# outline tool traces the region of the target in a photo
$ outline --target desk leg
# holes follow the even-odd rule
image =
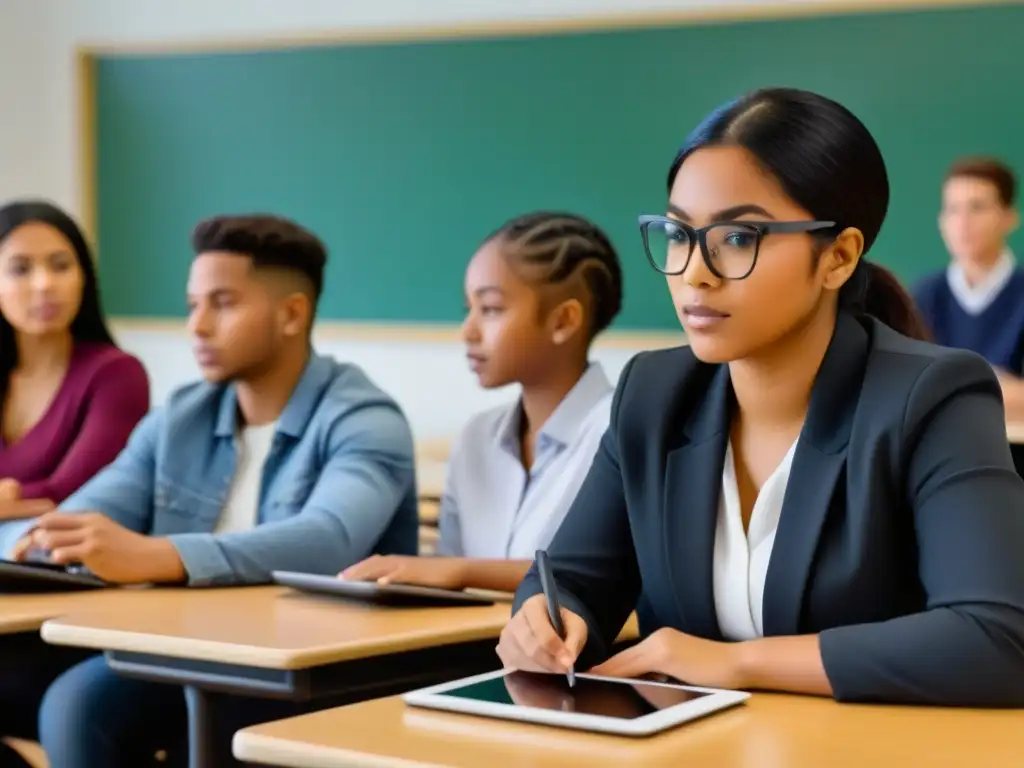
[[[283,714],[242,724],[231,708],[232,697],[291,701],[293,714],[391,695],[499,668],[492,638],[484,640],[422,649],[383,656],[356,659],[300,670],[277,670],[117,651],[106,651],[108,665],[116,673],[127,677],[183,687],[187,708],[189,768],[225,768],[216,764],[217,756],[226,755],[231,743],[218,744],[217,737],[227,731],[239,727],[289,716]]]
[[[188,741],[188,768],[215,768],[216,757],[213,713],[209,693],[196,686],[189,685],[184,687],[187,709]]]

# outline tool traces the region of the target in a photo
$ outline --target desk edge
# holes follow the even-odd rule
[[[439,642],[428,632],[404,636],[389,642],[373,642],[362,645],[351,643],[344,647],[324,646],[290,650],[152,634],[141,632],[89,628],[64,624],[61,619],[48,620],[40,629],[42,639],[49,644],[112,651],[148,654],[154,656],[246,666],[287,671],[311,668],[360,659],[497,638],[507,619],[503,618],[493,625],[485,623],[448,634]]]
[[[319,746],[278,736],[269,736],[252,732],[258,725],[235,732],[232,742],[232,752],[235,758],[241,761],[250,761],[262,764],[302,766],[306,768],[330,768],[340,765],[350,768],[446,768],[443,765],[383,756],[352,750]]]

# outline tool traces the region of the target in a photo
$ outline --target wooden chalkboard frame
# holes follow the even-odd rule
[[[86,42],[76,47],[77,156],[79,185],[79,216],[87,237],[96,244],[98,181],[96,154],[95,65],[98,57],[119,55],[213,53],[237,51],[268,51],[277,49],[413,41],[420,42],[495,37],[524,36],[651,28],[692,24],[733,22],[925,10],[1020,5],[1022,0],[811,0],[807,2],[680,9],[661,12],[619,13],[572,18],[515,20],[407,27],[375,27],[297,34],[133,43],[102,41]],[[401,322],[382,324],[324,320],[317,323],[318,332],[332,339],[354,341],[457,343],[461,340],[458,325]],[[596,341],[598,347],[627,349],[671,347],[683,341],[682,332],[609,330]],[[183,318],[114,318],[114,326],[125,330],[180,333],[184,329]]]

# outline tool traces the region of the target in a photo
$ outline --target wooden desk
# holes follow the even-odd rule
[[[613,737],[406,707],[399,697],[391,697],[244,729],[235,735],[232,748],[239,759],[253,763],[294,768],[487,768],[620,768],[625,765],[673,768],[684,765],[732,768],[894,768],[915,765],[944,768],[967,766],[1009,768],[1021,765],[1021,711],[993,711],[841,705],[825,699],[757,694],[746,705],[650,738]]]
[[[115,609],[83,610],[44,622],[41,636],[51,643],[104,650],[111,669],[127,676],[184,686],[189,713],[189,747],[191,768],[213,766],[213,735],[208,727],[212,695],[217,693],[307,701],[317,698],[344,698],[346,703],[392,694],[498,668],[494,645],[511,612],[508,601],[485,607],[429,608],[380,608],[301,594],[281,587],[150,591],[148,601],[139,601],[128,611]],[[637,638],[637,622],[633,616],[619,637],[620,642]]]
[[[113,671],[132,677],[184,686],[189,713],[189,758],[192,768],[213,766],[214,744],[211,723],[213,703],[219,693],[301,701],[329,697],[328,706],[387,695],[499,667],[493,646],[511,611],[508,602],[486,607],[428,608],[382,608],[301,594],[281,587],[246,588],[153,591],[129,611],[105,608],[76,611],[42,624],[42,636],[47,642],[103,650]]]
[[[419,502],[419,524],[436,528],[439,522],[440,503],[432,499],[421,499]]]
[[[438,543],[440,539],[440,533],[436,525],[421,524],[418,531],[419,545],[419,556],[433,556],[436,552]]]
[[[0,635],[37,631],[45,621],[62,613],[65,604],[61,599],[67,595],[11,595],[5,594],[0,597]]]
[[[417,492],[420,499],[439,500],[443,492],[445,484],[447,471],[447,463],[434,460],[423,460],[417,461],[416,468]]]
[[[196,661],[200,660],[275,670],[300,670],[344,661],[417,650],[428,647],[485,640],[492,644],[509,617],[510,605],[501,603],[489,607],[423,608],[383,608],[308,595],[277,586],[258,587],[151,591],[152,600],[140,601],[129,611],[98,608],[73,612],[42,623],[42,637],[49,643]]]
[[[1024,477],[1024,423],[1007,423],[1007,435],[1011,456],[1016,470],[1018,474]]]
[[[28,595],[30,594],[0,594],[0,635],[38,631],[45,621],[70,611],[104,607],[113,608],[117,605],[136,600],[137,590],[90,590],[86,591]]]
[[[452,445],[452,438],[433,438],[431,439],[417,441],[415,445],[415,454],[418,460],[426,460],[431,461],[446,462],[450,456]]]

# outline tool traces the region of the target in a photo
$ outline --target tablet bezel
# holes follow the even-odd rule
[[[274,583],[304,592],[385,605],[389,603],[388,597],[395,597],[394,606],[399,607],[487,607],[495,604],[496,600],[490,597],[473,593],[420,586],[396,584],[383,585],[370,581],[343,580],[328,576],[290,571],[274,571],[271,575]],[[408,603],[403,602],[402,598],[409,599]]]
[[[6,581],[19,583],[25,588],[12,591],[0,588],[1,594],[34,594],[43,592],[82,591],[108,588],[113,586],[92,574],[76,573],[31,563],[18,562],[0,558],[0,586]]]
[[[632,719],[623,719],[489,702],[442,695],[447,691],[505,676],[512,670],[498,670],[408,692],[403,695],[403,701],[411,706],[527,723],[627,736],[647,736],[743,703],[751,697],[749,692],[707,688],[686,685],[600,676],[578,673],[576,678],[600,680],[631,685],[639,684],[688,690],[709,695]]]

